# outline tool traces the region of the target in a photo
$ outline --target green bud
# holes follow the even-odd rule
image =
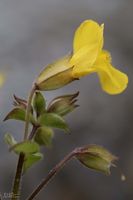
[[[75,104],[77,100],[76,98],[79,94],[79,92],[78,92],[74,94],[61,96],[57,97],[51,101],[51,102],[48,107],[48,112],[51,112],[56,113],[61,116],[63,116],[71,112],[77,107],[79,106]]]
[[[65,131],[69,131],[68,125],[67,125],[65,121],[62,117],[55,113],[45,113],[41,115],[38,119],[37,124],[40,126],[46,126],[55,128],[62,129]]]
[[[33,106],[37,116],[38,116],[45,111],[46,103],[44,98],[42,94],[40,94],[42,93],[37,91],[34,96],[33,102]]]
[[[51,146],[53,137],[54,134],[52,129],[48,127],[44,126],[43,127],[39,127],[36,132],[35,136],[35,140],[39,145],[43,145],[48,147]]]
[[[96,145],[89,145],[89,146],[81,148],[80,149],[78,153],[76,154],[76,158],[85,166],[88,168],[95,170],[99,172],[105,173],[107,175],[111,174],[110,173],[110,167],[113,166],[113,161],[117,160],[117,158],[104,148],[100,146]]]
[[[73,66],[71,66],[69,62],[71,57],[71,55],[68,55],[58,60],[53,63],[48,65],[40,74],[37,79],[35,84],[37,89],[40,90],[44,91],[45,90],[52,90],[57,89],[64,86],[69,83],[76,79],[74,77],[73,79],[72,72]]]

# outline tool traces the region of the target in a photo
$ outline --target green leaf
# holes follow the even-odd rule
[[[4,139],[7,145],[8,144],[10,146],[12,146],[16,144],[17,142],[12,135],[7,133],[6,135],[5,133]]]
[[[5,118],[4,121],[11,119],[20,120],[21,121],[25,121],[26,110],[22,108],[18,107],[14,108]],[[35,122],[34,118],[32,114],[30,114],[30,121],[31,123],[35,123]]]
[[[42,154],[38,152],[39,153],[31,154],[26,154],[24,164],[24,168],[23,169],[25,173],[26,171],[26,170],[30,168],[32,166],[39,161],[43,159],[43,154]]]
[[[39,127],[36,132],[35,136],[35,140],[39,145],[43,145],[48,147],[51,146],[52,142],[53,134],[54,134],[52,129],[48,127],[44,126],[46,127],[42,126],[44,127]]]
[[[44,98],[41,92],[36,92],[34,97],[33,102],[34,109],[37,115],[38,116],[45,111],[46,105],[45,99]]]
[[[68,127],[66,123],[62,117],[57,114],[53,113],[44,113],[46,114],[42,114],[38,119],[38,123],[43,126],[47,126],[57,128],[62,129],[66,131],[69,131]]]
[[[11,147],[10,149],[12,152],[12,150],[16,152],[17,153],[24,153],[25,154],[30,153],[34,153],[39,152],[40,149],[38,144],[35,142],[27,141],[23,141],[25,142],[18,143]]]

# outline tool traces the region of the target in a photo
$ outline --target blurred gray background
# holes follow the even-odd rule
[[[66,118],[71,128],[71,135],[67,135],[57,130],[53,143],[53,148],[43,150],[44,154],[44,160],[32,168],[26,175],[23,180],[24,188],[22,189],[23,195],[22,199],[24,199],[40,180],[47,174],[49,170],[69,152],[76,147],[91,143],[100,144],[107,148],[119,157],[118,166],[117,168],[112,169],[112,175],[108,177],[89,170],[83,167],[76,161],[70,162],[40,194],[37,198],[39,200],[101,200],[133,200],[133,97],[132,93],[133,83],[133,70],[132,66],[133,62],[132,58],[133,50],[133,0],[32,0],[0,0],[0,72],[6,72],[6,81],[4,85],[0,90],[0,158],[0,190],[2,194],[10,192],[10,187],[15,169],[17,157],[12,153],[8,154],[8,147],[4,144],[3,137],[5,132],[10,132],[18,139],[22,138],[24,123],[11,121],[3,123],[2,120],[6,114],[12,107],[12,96],[14,93],[19,96],[26,98],[30,89],[34,79],[43,67],[52,61],[64,55],[72,49],[72,43],[74,31],[81,22],[86,19],[92,19],[105,24],[105,48],[112,52],[113,64],[123,71],[127,73],[129,77],[129,84],[127,90],[123,93],[119,95],[113,96],[106,94],[102,91],[97,77],[95,74],[84,78],[61,89],[51,92],[44,93],[48,101],[57,95],[71,93],[80,91],[79,101],[80,107]],[[121,171],[126,175],[127,179],[125,182],[120,181]]]

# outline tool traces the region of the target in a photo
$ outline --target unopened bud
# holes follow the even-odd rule
[[[76,92],[78,93],[67,95],[57,97],[51,101],[51,102],[48,107],[48,112],[51,112],[56,113],[62,116],[63,116],[71,112],[76,108],[79,106],[75,104],[77,100],[76,98],[79,94],[79,92]]]
[[[45,99],[41,93],[42,92],[36,91],[34,97],[33,102],[33,106],[36,113],[37,117],[41,115],[39,114],[41,114],[46,111],[45,110],[46,104]]]

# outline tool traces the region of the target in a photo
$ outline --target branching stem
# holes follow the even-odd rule
[[[27,199],[28,200],[33,200],[44,187],[46,187],[46,186],[55,175],[65,166],[67,162],[68,162],[77,154],[79,149],[78,148],[76,149],[70,153],[62,160],[50,171],[46,177],[46,178],[43,179],[40,183],[35,189],[32,193]]]
[[[16,172],[14,180],[12,192],[12,196],[11,200],[19,200],[20,198],[20,186],[22,175],[24,161],[25,155],[22,153],[20,153],[17,166]],[[29,121],[31,106],[32,99],[35,91],[36,89],[35,85],[34,85],[31,91],[28,99],[27,106],[25,121],[24,137],[24,139],[25,141],[28,137]],[[33,136],[34,134],[34,130],[35,132],[34,126],[31,133]]]

